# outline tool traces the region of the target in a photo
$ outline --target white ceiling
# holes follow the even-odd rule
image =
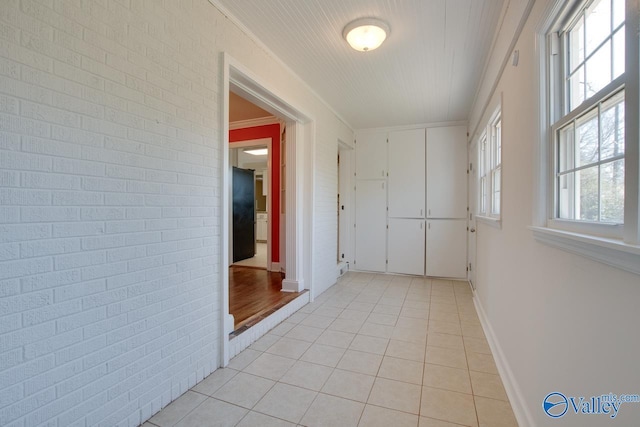
[[[467,120],[491,47],[503,6],[503,0],[213,0],[252,33],[308,84],[340,115],[355,129]],[[378,50],[364,53],[352,50],[342,38],[343,27],[352,20],[362,17],[378,17],[389,23],[392,33]]]

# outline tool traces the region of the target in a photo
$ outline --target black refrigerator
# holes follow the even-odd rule
[[[237,262],[254,256],[256,252],[255,229],[256,222],[255,211],[255,193],[254,170],[233,167],[232,178],[232,216],[233,222],[232,226],[233,236],[233,262]]]

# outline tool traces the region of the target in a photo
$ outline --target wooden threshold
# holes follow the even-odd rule
[[[265,269],[232,265],[229,269],[229,313],[234,316],[234,333],[245,330],[294,299],[302,293],[295,292],[281,292],[282,286],[283,274],[278,272],[270,272]]]

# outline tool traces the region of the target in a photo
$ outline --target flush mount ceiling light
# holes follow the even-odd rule
[[[353,21],[346,25],[343,31],[343,36],[352,48],[358,51],[370,51],[379,47],[384,41],[390,32],[388,24],[376,18],[362,18]]]
[[[268,149],[266,148],[260,148],[256,149],[245,149],[244,151],[245,153],[258,156],[259,155],[267,155],[268,153]]]

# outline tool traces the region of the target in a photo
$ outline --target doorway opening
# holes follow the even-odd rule
[[[222,319],[221,354],[221,366],[226,366],[230,358],[245,348],[267,331],[265,323],[284,320],[285,310],[278,310],[293,300],[286,310],[295,310],[310,300],[310,293],[306,292],[305,280],[311,270],[305,271],[311,242],[311,215],[306,211],[313,192],[305,178],[311,168],[313,141],[312,120],[277,96],[228,55],[223,54],[223,104],[222,189],[222,213],[221,236],[223,243],[221,276],[222,289],[221,308]],[[244,174],[246,183],[250,188],[244,188],[246,209],[243,228],[234,227],[233,196],[234,167]],[[264,110],[261,117],[232,118],[233,104],[239,99],[255,108]],[[258,164],[256,155],[253,164],[241,163],[240,159],[257,145],[267,149],[267,164]],[[266,263],[263,267],[235,265],[256,257],[260,243],[266,245]],[[234,259],[234,245],[241,245],[234,234],[248,234],[245,242],[248,250]],[[256,196],[256,189],[266,185],[264,200]],[[236,301],[241,301],[248,313],[241,314]],[[242,325],[235,318],[244,318]],[[261,327],[249,328],[259,322]],[[235,339],[242,332],[242,339]],[[258,213],[262,222],[258,225]]]
[[[280,119],[232,91],[229,94],[229,164],[231,180],[230,198],[231,202],[230,223],[229,312],[234,318],[233,335],[237,335],[262,319],[264,314],[296,297],[297,293],[282,293],[283,276],[279,260],[280,237],[287,237],[280,233],[281,187],[281,136],[285,127]]]

